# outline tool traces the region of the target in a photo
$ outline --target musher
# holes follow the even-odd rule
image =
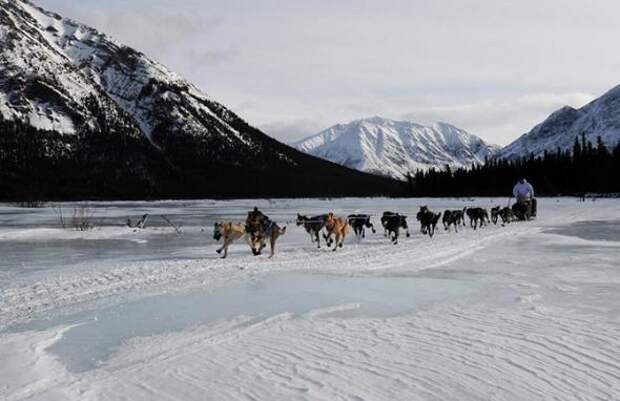
[[[532,217],[536,217],[537,209],[537,202],[534,193],[534,188],[525,178],[521,178],[516,184],[513,189],[513,195],[516,199],[516,203],[513,206],[513,211],[518,218],[522,220],[528,220]]]

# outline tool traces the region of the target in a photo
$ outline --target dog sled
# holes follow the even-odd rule
[[[537,202],[536,198],[530,198],[517,201],[512,207],[513,214],[517,220],[522,221],[527,221],[532,219],[537,216]]]

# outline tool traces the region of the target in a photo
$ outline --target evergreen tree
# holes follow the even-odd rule
[[[453,170],[447,167],[440,171],[432,169],[425,172],[418,170],[415,174],[413,194],[419,196],[503,196],[511,193],[511,188],[519,178],[526,177],[536,188],[536,192],[542,195],[580,195],[586,192],[595,192],[599,193],[620,192],[620,182],[617,178],[620,173],[620,143],[610,151],[601,138],[597,138],[596,148],[582,134],[581,142],[577,136],[572,151],[558,148],[553,152],[546,152],[540,157],[528,156],[513,160],[497,160],[491,159],[481,166],[472,165],[470,170],[461,169]]]

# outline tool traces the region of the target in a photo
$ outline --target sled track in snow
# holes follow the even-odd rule
[[[214,253],[215,246],[205,246],[206,259],[192,260],[134,262],[90,272],[80,272],[54,277],[28,285],[6,289],[0,298],[0,329],[17,322],[26,320],[41,312],[78,303],[92,301],[112,296],[119,299],[135,298],[156,291],[172,291],[201,286],[216,287],[231,280],[247,278],[264,272],[297,271],[337,274],[370,274],[374,272],[401,273],[414,272],[443,265],[482,249],[493,243],[538,230],[534,225],[514,224],[506,227],[492,226],[477,230],[466,228],[457,233],[439,232],[433,239],[414,232],[411,238],[401,237],[398,245],[393,245],[379,233],[368,237],[359,244],[352,242],[334,252],[325,248],[318,249],[312,244],[296,247],[286,243],[286,235],[278,247],[278,254],[272,259],[262,256],[252,257],[247,246],[236,245],[236,249],[243,249],[243,257],[234,252],[224,261]]]

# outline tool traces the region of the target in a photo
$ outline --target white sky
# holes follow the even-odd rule
[[[620,56],[616,44],[620,34],[620,0],[581,1],[567,0],[395,0],[391,1],[199,0],[34,0],[38,5],[93,26],[146,54],[184,76],[252,124],[287,143],[335,124],[376,115],[425,123],[445,120],[497,144],[505,145],[563,105],[580,106],[620,83]]]

